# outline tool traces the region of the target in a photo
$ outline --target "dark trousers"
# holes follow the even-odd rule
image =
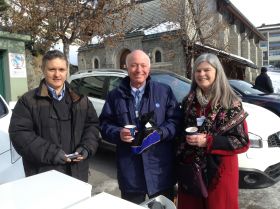
[[[146,197],[146,194],[144,193],[127,193],[122,191],[121,194],[121,198],[127,200],[136,204],[139,204],[145,201]],[[174,201],[174,187],[172,187],[154,194],[149,196],[148,194],[149,199],[156,197],[160,195],[162,195],[166,197],[172,201]]]

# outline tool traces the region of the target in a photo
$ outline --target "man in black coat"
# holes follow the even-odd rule
[[[266,67],[262,67],[261,69],[261,73],[260,75],[256,77],[255,84],[255,88],[259,89],[259,90],[264,92],[267,93],[273,93],[274,91],[272,84],[272,82],[270,78],[267,73],[267,69]]]
[[[89,157],[95,154],[98,146],[99,132],[98,130],[99,122],[96,112],[92,104],[87,97],[79,95],[72,90],[66,81],[68,70],[68,62],[66,57],[61,51],[53,50],[46,53],[43,58],[42,63],[42,67],[44,78],[41,82],[38,88],[31,90],[23,95],[18,101],[13,111],[9,129],[10,138],[16,150],[22,157],[26,177],[53,169],[74,177],[84,181],[88,181],[89,161]],[[73,158],[68,155],[73,152],[77,157]]]

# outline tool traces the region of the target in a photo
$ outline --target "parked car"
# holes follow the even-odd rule
[[[279,116],[280,116],[280,94],[272,93],[268,94],[261,91],[257,89],[255,89],[253,85],[243,80],[229,80],[229,83],[236,93],[236,94],[242,98],[242,101],[250,103],[261,106],[273,112]]]
[[[1,95],[0,96],[0,184],[1,184],[21,178],[25,177],[25,175],[21,157],[15,150],[10,141],[8,130],[9,125],[11,116],[11,110]]]
[[[250,114],[247,118],[250,142],[251,142],[250,149],[245,153],[239,155],[239,162],[240,180],[239,184],[240,188],[262,188],[270,186],[280,180],[280,153],[279,149],[280,145],[280,118],[272,112],[259,106],[243,102],[244,109]],[[127,76],[127,72],[122,70],[90,70],[72,75],[69,80],[73,88],[74,88],[79,92],[88,96],[95,107],[98,114],[99,115],[102,109],[107,93],[114,88],[119,85],[123,77]],[[181,102],[184,96],[186,96],[190,89],[191,82],[190,80],[171,72],[151,70],[151,79],[170,85],[178,101]]]

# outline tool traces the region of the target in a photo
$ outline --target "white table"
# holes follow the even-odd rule
[[[79,202],[87,199],[91,197],[91,192],[92,186],[89,184],[76,179],[56,171],[49,171],[44,173],[43,173],[0,185],[0,208],[5,209],[60,209],[69,207]]]
[[[115,196],[109,194],[104,192],[101,193],[96,195],[92,197],[91,198],[76,204],[71,207],[67,208],[70,209],[116,209],[144,209],[144,207],[138,205],[131,202],[127,201]]]

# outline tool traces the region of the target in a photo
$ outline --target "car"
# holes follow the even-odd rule
[[[78,72],[70,76],[69,81],[70,85],[80,93],[89,97],[92,102],[93,103],[98,115],[100,115],[103,106],[105,102],[106,97],[109,91],[110,91],[119,85],[122,79],[127,75],[127,71],[123,70],[113,69],[99,69],[97,70],[89,70]],[[190,85],[191,81],[188,79],[171,72],[167,71],[153,70],[151,73],[151,79],[171,86],[172,90],[176,92],[175,96],[178,101],[182,101],[182,99],[186,96],[190,89]],[[187,85],[184,84],[187,83]]]
[[[234,80],[229,80],[229,82],[231,86],[237,95],[241,97],[242,101],[249,103],[250,103],[261,106],[273,112],[279,116],[280,116],[280,94],[274,93],[265,93],[253,87],[255,86],[243,80],[236,80],[232,79]]]
[[[8,130],[11,116],[12,112],[10,108],[7,104],[6,102],[0,94],[0,184],[6,183],[15,180],[26,177],[25,176],[25,175],[21,156],[17,153],[12,144],[10,140]]]
[[[271,186],[280,180],[280,126],[278,125],[280,122],[280,118],[272,112],[259,106],[243,102],[244,109],[248,112],[249,115],[246,120],[248,125],[250,144],[250,149],[245,153],[238,155],[239,161],[239,170],[240,174],[239,183],[239,188],[263,188]],[[108,92],[118,86],[123,78],[127,76],[127,72],[123,70],[109,69],[105,69],[101,70],[91,70],[80,72],[70,76],[69,82],[72,87],[82,94],[87,95],[94,105],[98,115],[101,113]],[[169,71],[151,70],[151,79],[169,85],[172,89],[178,101],[181,102],[184,97],[188,94],[192,82],[188,79]],[[106,144],[103,139],[102,143]]]

